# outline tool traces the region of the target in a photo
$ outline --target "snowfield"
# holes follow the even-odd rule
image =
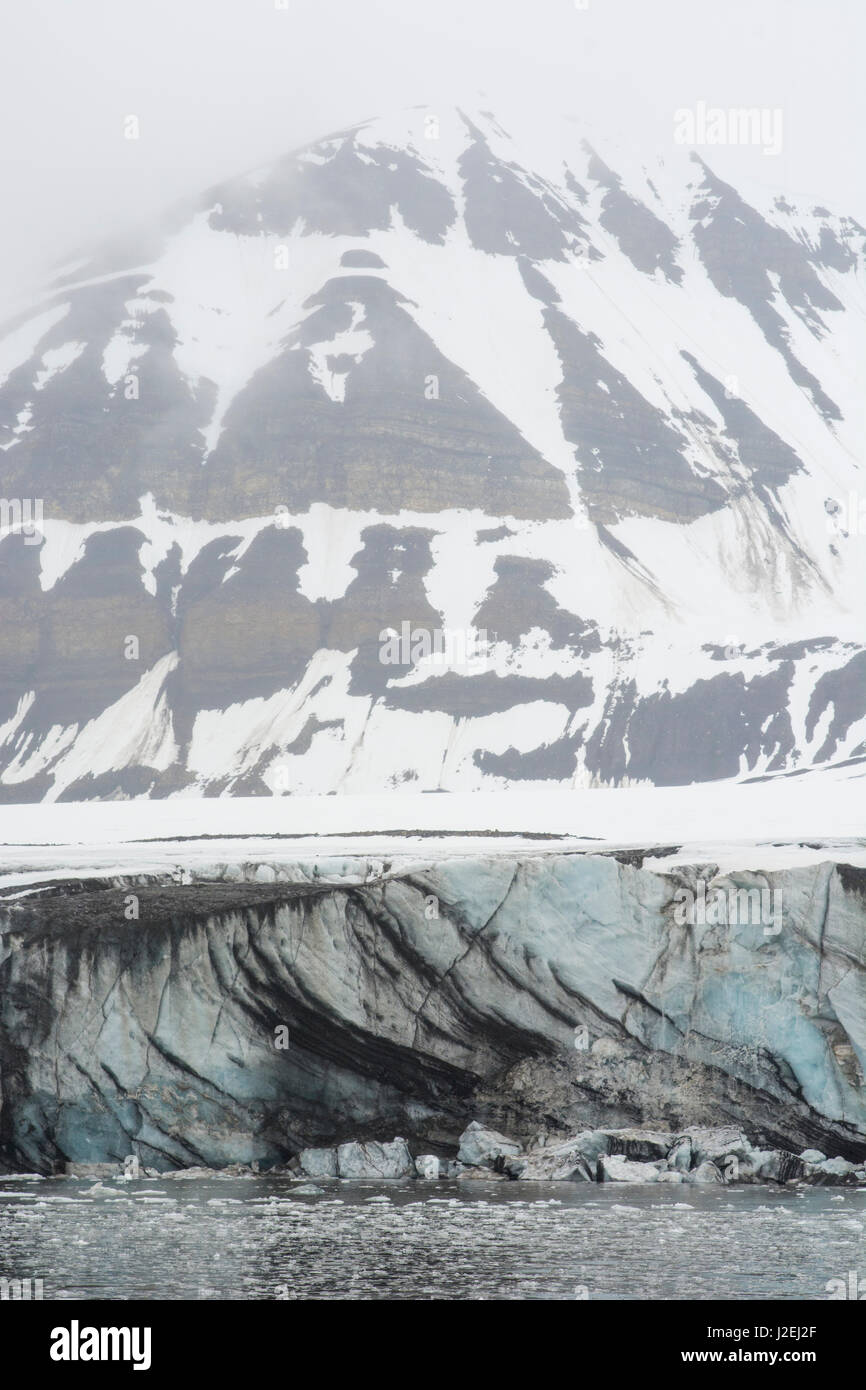
[[[588,853],[631,847],[665,849],[649,861],[652,868],[710,860],[722,867],[773,869],[834,859],[866,866],[863,770],[837,769],[752,783],[724,783],[660,789],[645,787],[573,791],[316,796],[142,800],[0,807],[0,868],[7,888],[19,872],[27,882],[40,869],[72,873],[155,872],[232,861],[269,862],[320,856],[426,856],[575,850]]]

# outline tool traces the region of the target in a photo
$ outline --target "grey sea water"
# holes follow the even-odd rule
[[[42,1278],[44,1299],[265,1300],[285,1299],[450,1300],[829,1299],[828,1283],[856,1273],[866,1289],[866,1191],[666,1188],[570,1184],[454,1183],[332,1183],[320,1195],[299,1193],[299,1183],[283,1178],[158,1180],[97,1184],[66,1179],[23,1180],[0,1178],[0,1278]]]

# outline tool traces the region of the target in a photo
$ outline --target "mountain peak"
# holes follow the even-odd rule
[[[819,207],[802,212],[781,195],[764,206],[685,148],[644,165],[626,149],[594,138],[581,121],[472,106],[415,107],[342,130],[209,190],[175,210],[155,243],[74,267],[4,333],[0,421],[6,511],[0,521],[0,603],[26,603],[32,642],[11,637],[0,705],[0,789],[11,798],[276,791],[692,781],[778,774],[863,756],[862,639],[863,548],[857,458],[865,421],[855,367],[863,352],[862,228]]]

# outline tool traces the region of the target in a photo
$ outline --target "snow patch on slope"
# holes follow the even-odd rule
[[[2,386],[14,370],[30,359],[39,343],[69,312],[70,304],[66,302],[54,306],[28,319],[0,340],[0,386]]]

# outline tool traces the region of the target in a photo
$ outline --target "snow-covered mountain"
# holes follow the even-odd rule
[[[490,113],[419,109],[343,132],[219,187],[172,214],[161,235],[71,266],[0,339],[0,796],[7,802],[133,796],[460,790],[650,782],[661,785],[782,774],[866,756],[864,417],[864,228],[824,208],[742,194],[681,148],[643,168],[630,151],[592,147],[576,122],[526,122],[508,130]]]

